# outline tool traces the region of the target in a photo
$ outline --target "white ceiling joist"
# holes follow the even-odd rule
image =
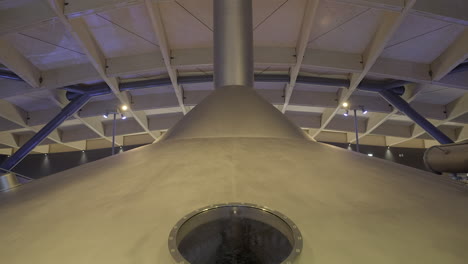
[[[73,114],[73,117],[79,120],[87,127],[92,131],[102,138],[109,141],[112,141],[112,139],[105,136],[103,123],[101,121],[99,116],[93,117],[82,118],[79,114],[79,112]],[[64,108],[68,102],[66,102],[64,98],[60,96],[58,96],[53,98],[54,103],[61,108]],[[124,142],[120,141],[116,141],[116,145],[122,146]]]
[[[17,148],[21,147],[19,145],[18,139],[13,133],[7,132],[0,132],[0,144],[6,146],[13,148]]]
[[[445,77],[439,81],[432,81],[430,74],[430,65],[426,64],[379,58],[368,71],[368,75],[379,77],[426,84],[435,84],[453,88],[468,89],[467,74],[461,73]],[[338,52],[307,49],[302,64],[303,68],[326,69],[346,73],[362,73],[361,55]],[[106,77],[116,77],[124,75],[164,70],[166,66],[161,59],[163,55],[159,52],[154,52],[139,55],[110,58],[106,60]],[[82,83],[101,79],[101,75],[97,73],[93,65],[89,64],[82,64],[75,66],[43,72],[44,82],[42,87],[50,89],[63,87],[69,85]],[[207,66],[212,66],[212,48],[201,49],[195,49],[172,50],[172,67],[177,68]],[[291,48],[276,48],[264,47],[255,49],[255,65],[272,65],[289,67],[295,65],[296,61],[294,57],[295,51]]]
[[[320,0],[308,0],[305,8],[299,37],[298,42],[296,46],[296,64],[291,68],[290,75],[290,80],[286,87],[285,96],[285,100],[284,104],[282,108],[282,112],[285,113],[290,101],[301,67],[306,51],[309,40],[310,35],[315,18],[316,11]]]
[[[468,93],[451,103],[445,106],[447,113],[447,118],[443,120],[437,120],[429,119],[427,120],[437,127],[447,123],[463,115],[468,113]],[[426,133],[423,129],[415,124],[413,128],[412,134],[410,138],[406,138],[393,142],[393,145],[405,142],[412,139],[416,138]]]
[[[431,64],[432,71],[433,75],[433,79],[437,81],[441,79],[445,76],[461,63],[468,59],[468,27],[453,44],[440,56]]]
[[[390,119],[390,117],[398,113],[398,109],[392,109],[394,110],[390,113],[383,113],[373,112],[369,114],[368,121],[367,119],[366,129],[364,133],[360,133],[358,137],[360,139],[364,137],[373,133],[377,128],[388,120]],[[422,90],[414,87],[418,85],[407,85],[405,91],[405,93],[401,96],[404,100],[408,102],[408,103],[414,100],[419,92]],[[355,138],[350,141],[351,142],[355,142],[356,140]]]
[[[159,40],[159,45],[164,62],[170,78],[179,104],[181,108],[183,113],[186,115],[187,111],[184,105],[183,93],[181,87],[178,83],[176,70],[172,67],[171,62],[171,58],[170,49],[167,38],[163,23],[161,16],[161,12],[158,3],[154,3],[150,0],[145,0],[145,4],[151,20],[152,26],[154,31]]]
[[[41,81],[41,74],[40,70],[36,67],[26,58],[20,53],[9,43],[4,39],[0,38],[0,62],[8,68],[19,76],[31,86],[35,88],[39,88]]]
[[[30,131],[38,132],[44,125],[30,126],[27,121],[28,117],[28,113],[9,102],[4,100],[0,100],[0,117],[1,117],[26,129]],[[57,143],[61,144],[68,145],[68,143],[64,143],[61,138],[60,131],[56,129],[50,134],[49,134],[47,138]]]
[[[406,5],[401,13],[391,13],[389,12],[385,13],[381,24],[367,48],[362,56],[363,62],[363,70],[359,73],[354,73],[351,75],[350,86],[348,89],[342,89],[338,103],[339,103],[338,107],[332,112],[326,112],[322,117],[322,124],[320,128],[313,137],[317,136],[331,121],[335,116],[337,112],[341,109],[341,104],[349,99],[349,98],[369,72],[375,63],[390,39],[403,22],[403,21],[416,1],[417,0],[411,0],[406,3]]]
[[[468,139],[468,125],[464,125],[460,130],[458,134],[457,142],[467,141]]]
[[[142,114],[131,110],[130,100],[128,95],[120,92],[117,79],[106,75],[106,59],[90,32],[84,20],[80,18],[69,20],[66,17],[63,12],[63,2],[59,0],[47,0],[64,26],[68,29],[75,39],[80,45],[84,51],[101,78],[109,87],[122,104],[130,106],[128,111],[143,128],[148,133],[155,139],[158,138],[148,129],[147,124],[146,116],[140,115]]]

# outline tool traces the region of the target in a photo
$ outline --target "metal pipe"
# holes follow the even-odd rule
[[[116,127],[116,114],[114,111],[113,116],[113,121],[112,138],[112,155],[116,154],[115,153],[115,143]]]
[[[78,97],[63,108],[61,112],[56,116],[38,132],[20,148],[9,158],[3,162],[0,166],[3,169],[9,171],[11,170],[20,162],[41,142],[53,131],[67,119],[87,103],[91,96],[87,94],[83,94]]]
[[[4,79],[8,79],[18,81],[24,81],[19,76],[14,73],[8,71],[0,70],[0,78]]]
[[[253,37],[252,14],[252,0],[215,0],[213,5],[214,9],[214,87],[217,88],[235,85],[253,87],[254,78],[253,55]]]
[[[434,146],[426,150],[424,157],[424,162],[427,168],[434,172],[439,173],[447,172],[448,173],[468,173],[468,141],[463,143]]]
[[[358,126],[357,111],[356,109],[352,110],[354,111],[354,124],[355,128],[356,142],[356,152],[360,152],[359,147],[359,143]]]
[[[448,74],[451,74],[461,72],[463,72],[468,70],[468,62],[465,62],[459,65],[455,68]]]
[[[383,98],[399,110],[405,114],[417,124],[421,127],[429,134],[441,144],[450,144],[454,142],[436,127],[421,115],[417,112],[404,100],[399,96],[395,94],[388,90],[383,90],[379,92],[379,93]]]

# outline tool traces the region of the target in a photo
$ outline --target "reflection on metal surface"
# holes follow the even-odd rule
[[[0,192],[9,190],[16,187],[16,186],[20,185],[17,178],[15,174],[11,173],[6,173],[8,174],[0,175]]]
[[[197,264],[229,264],[233,263],[240,264],[291,264],[300,253],[302,249],[302,237],[296,225],[285,216],[278,212],[252,204],[236,203],[215,205],[197,210],[181,219],[172,230],[169,239],[169,249],[176,263]]]

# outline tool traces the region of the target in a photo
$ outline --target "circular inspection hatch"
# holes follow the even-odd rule
[[[276,211],[253,204],[236,203],[214,205],[197,210],[184,217],[171,230],[168,243],[170,252],[176,263],[183,264],[292,264],[294,259],[302,252],[302,237],[296,225],[286,216]]]

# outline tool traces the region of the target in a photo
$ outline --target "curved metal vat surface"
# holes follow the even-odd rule
[[[199,138],[163,141],[66,171],[23,186],[0,196],[0,245],[0,254],[4,263],[149,263],[173,263],[167,245],[167,239],[173,225],[183,216],[195,209],[212,204],[236,201],[264,205],[284,213],[300,227],[304,240],[303,250],[296,263],[465,263],[468,256],[467,246],[468,196],[466,191],[436,175],[303,139],[230,137],[226,138]]]

